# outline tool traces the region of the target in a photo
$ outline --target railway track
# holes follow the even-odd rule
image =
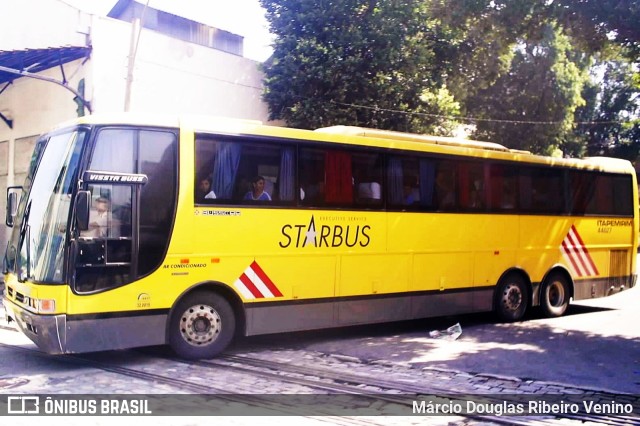
[[[170,357],[152,356],[146,360],[154,365],[152,369],[145,367],[145,359],[139,367],[132,367],[127,360],[140,355],[132,351],[117,353],[124,358],[123,362],[107,354],[91,354],[56,356],[47,355],[33,348],[12,346],[0,343],[1,347],[28,353],[32,356],[76,366],[90,367],[122,377],[135,379],[156,385],[162,385],[165,393],[182,393],[204,395],[215,395],[216,401],[231,404],[244,404],[250,408],[306,417],[332,416],[332,423],[365,425],[378,424],[356,417],[336,417],[336,410],[330,405],[338,401],[345,411],[357,412],[364,407],[376,406],[380,414],[388,413],[387,407],[394,407],[395,416],[399,407],[406,409],[406,415],[413,415],[411,405],[412,398],[445,396],[456,401],[465,401],[469,396],[441,385],[410,380],[387,379],[311,365],[295,365],[287,362],[267,360],[245,355],[226,355],[212,360],[200,361],[186,361]],[[622,415],[610,416],[597,416],[578,414],[560,414],[552,416],[504,416],[458,413],[452,415],[468,424],[551,425],[561,420],[563,424],[573,424],[640,425],[640,418]],[[511,400],[517,403],[518,395],[481,395],[482,402],[495,403]],[[278,389],[279,393],[297,393],[297,397],[270,397],[268,389]],[[251,389],[238,385],[242,377],[250,377],[249,383],[261,383]],[[576,398],[592,397],[611,398],[615,395],[594,395],[585,390],[583,394],[577,394]],[[636,410],[640,409],[636,398]]]
[[[372,398],[390,403],[406,405],[408,400],[405,395],[418,395],[445,396],[450,399],[462,401],[476,401],[480,400],[484,403],[499,404],[506,401],[514,404],[521,403],[528,398],[521,395],[485,394],[470,398],[468,392],[457,392],[450,387],[395,380],[388,380],[355,374],[350,374],[343,371],[338,372],[325,368],[320,368],[307,365],[299,366],[288,363],[235,355],[224,355],[216,359],[196,362],[200,365],[210,364],[245,371],[256,371],[263,375],[283,380],[283,374],[291,375],[284,379],[312,387],[318,378],[330,381],[315,385],[321,389],[327,389],[339,394],[366,394]],[[597,424],[620,425],[640,425],[640,417],[621,415],[616,416],[560,413],[545,419],[507,416],[465,415],[471,418],[502,424],[556,424],[555,419],[575,420],[582,423],[589,422]],[[618,395],[602,392],[597,393],[593,391],[567,387],[568,403],[580,403],[585,397],[607,401],[616,399]],[[635,413],[640,412],[640,400],[635,398]]]

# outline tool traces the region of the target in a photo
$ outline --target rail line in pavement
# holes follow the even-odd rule
[[[92,354],[74,355],[47,355],[34,348],[16,346],[0,343],[1,347],[29,353],[39,358],[60,361],[68,364],[86,366],[110,373],[167,386],[175,391],[199,394],[215,394],[217,398],[233,403],[242,403],[290,414],[301,415],[297,406],[288,407],[280,402],[275,405],[263,400],[252,402],[248,395],[272,387],[274,383],[281,392],[344,395],[353,395],[383,404],[398,404],[407,405],[407,395],[447,395],[464,398],[470,390],[453,391],[450,386],[438,385],[433,379],[420,382],[417,376],[403,380],[381,378],[382,374],[376,377],[319,367],[318,359],[311,359],[305,366],[289,362],[275,361],[249,355],[228,354],[215,359],[203,361],[189,361],[163,356],[151,357],[149,362],[166,364],[154,366],[151,372],[149,368],[132,368],[112,360],[104,361]],[[574,424],[640,425],[640,418],[629,416],[604,416],[563,414],[542,417],[526,416],[500,416],[457,414],[457,416],[486,424],[534,425],[557,424],[556,420],[563,419],[563,424]],[[579,398],[599,398],[605,400],[621,396],[574,387],[567,387],[560,390]],[[260,384],[250,390],[235,385],[238,381],[233,374],[258,378]],[[489,401],[504,401],[519,395],[481,394],[482,399]],[[308,407],[309,417],[336,415],[317,407]],[[368,423],[344,418],[342,424],[376,424]],[[635,409],[640,410],[638,398],[630,395],[627,399],[635,405]],[[218,385],[223,370],[229,377],[222,386]],[[181,372],[175,373],[177,364],[183,366]],[[319,355],[326,358],[331,357],[327,354]],[[133,355],[137,352],[129,351]]]

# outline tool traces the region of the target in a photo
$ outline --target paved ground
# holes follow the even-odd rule
[[[563,318],[546,319],[533,312],[527,321],[511,324],[498,324],[490,314],[440,318],[404,323],[274,336],[261,336],[247,339],[239,345],[266,349],[275,347],[298,348],[348,356],[364,361],[383,359],[399,364],[464,372],[468,374],[511,378],[524,381],[533,380],[622,393],[640,394],[640,302],[640,286],[607,298],[576,302]],[[429,337],[429,331],[445,329],[456,323],[461,323],[462,335],[455,341],[439,340]]]
[[[332,368],[378,375],[406,375],[408,380],[426,380],[459,392],[478,393],[516,393],[539,394],[555,393],[585,395],[601,392],[640,394],[640,309],[640,286],[619,295],[575,304],[564,318],[542,319],[534,314],[524,322],[512,324],[495,324],[491,315],[477,315],[441,318],[397,324],[270,336],[260,336],[242,340],[230,348],[230,352],[258,354],[269,359],[278,359],[301,365],[311,360],[316,363],[316,355],[332,355],[321,359],[333,364]],[[0,348],[0,394],[17,392],[88,393],[100,392],[126,393],[136,389],[141,393],[171,393],[170,389],[108,375],[103,371],[88,369],[66,368],[53,362],[16,354]],[[151,370],[167,371],[152,360],[154,348],[140,352],[123,351],[104,353],[108,356],[126,356],[128,363],[144,365]],[[444,329],[457,322],[461,323],[462,335],[455,341],[429,338],[429,331]],[[18,333],[0,330],[0,341],[7,344],[33,346],[26,338]],[[388,424],[421,424],[415,418],[405,419],[394,417]],[[429,420],[423,424],[459,424],[443,417]],[[223,424],[252,424],[252,420],[229,418]],[[186,424],[202,424],[206,419],[190,418]],[[170,418],[153,424],[175,424]],[[0,324],[4,323],[4,311],[0,308]],[[81,424],[106,424],[92,420]],[[283,423],[292,422],[293,418],[283,418]]]
[[[293,350],[298,349],[350,357],[360,361],[385,360],[398,365],[436,369],[524,381],[539,381],[620,393],[640,394],[640,308],[640,286],[611,297],[576,303],[563,318],[548,319],[532,316],[526,321],[513,324],[496,324],[490,314],[440,318],[405,323],[256,337],[245,339],[232,346],[232,350],[248,351]],[[456,341],[440,340],[429,337],[429,331],[447,328],[457,322],[461,324],[462,334]],[[0,307],[0,324],[4,323],[4,312]]]

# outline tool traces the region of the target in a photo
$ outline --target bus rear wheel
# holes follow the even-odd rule
[[[172,349],[181,357],[187,359],[206,359],[214,357],[223,351],[230,343],[234,335],[236,322],[234,312],[229,303],[220,295],[209,292],[196,292],[182,299],[175,308],[170,322],[169,339]]]
[[[568,307],[570,302],[570,295],[569,286],[566,279],[562,274],[556,273],[552,273],[544,282],[541,289],[540,303],[544,316],[551,318],[552,317],[558,317],[564,314]]]
[[[514,322],[520,320],[526,312],[528,305],[528,288],[524,279],[519,274],[510,274],[502,279],[498,285],[495,296],[495,311],[500,320],[507,322]]]

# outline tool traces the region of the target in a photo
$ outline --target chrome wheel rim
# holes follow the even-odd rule
[[[505,308],[510,311],[515,311],[519,309],[522,303],[523,297],[522,291],[518,285],[514,284],[507,284],[504,289],[502,296],[502,303]]]
[[[217,339],[222,329],[222,323],[221,318],[217,311],[211,306],[202,304],[195,305],[186,310],[181,317],[180,322],[180,333],[184,340],[191,345],[196,346],[201,346],[209,344]]]
[[[565,301],[565,289],[561,282],[555,281],[548,286],[547,291],[547,299],[550,305],[554,307],[560,307],[564,305]]]

